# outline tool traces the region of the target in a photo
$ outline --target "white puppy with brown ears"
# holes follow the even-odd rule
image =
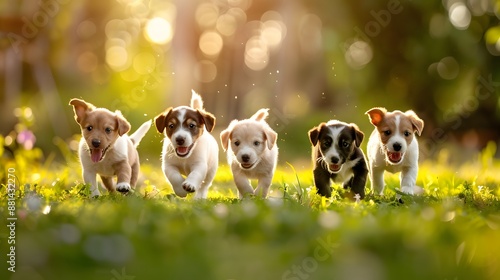
[[[268,109],[260,109],[249,119],[239,121],[234,119],[229,125],[228,128],[221,132],[220,137],[222,146],[227,153],[228,162],[231,168],[235,184],[239,192],[239,197],[242,198],[247,195],[259,195],[266,198],[273,178],[277,163],[278,154],[277,137],[277,133],[271,129],[265,120],[268,115]],[[254,191],[249,179],[258,179],[258,185]]]
[[[119,111],[113,112],[103,108],[97,108],[93,105],[82,100],[74,98],[70,100],[69,104],[73,106],[75,115],[75,120],[81,126],[82,136],[79,147],[79,156],[83,171],[83,177],[86,184],[90,184],[91,195],[95,197],[100,195],[97,183],[96,175],[100,175],[102,182],[109,192],[114,192],[115,188],[112,177],[117,176],[116,190],[122,193],[128,193],[135,185],[138,179],[140,166],[138,153],[136,148],[151,126],[151,121],[148,121],[141,125],[137,131],[129,136],[126,134],[131,128],[130,124],[122,115]]]
[[[416,184],[418,169],[419,148],[415,133],[421,135],[424,126],[424,122],[412,110],[404,112],[398,111],[389,112],[384,108],[373,108],[366,112],[375,128],[369,139],[367,149],[368,163],[372,188],[375,194],[382,195],[385,186],[384,181],[384,170],[394,173],[401,172],[400,177],[401,191],[410,194],[416,194],[422,191]]]
[[[165,134],[162,152],[162,169],[167,179],[171,184],[176,195],[184,197],[189,193],[195,192],[194,198],[206,198],[209,189],[215,176],[218,166],[218,145],[216,140],[210,133],[214,128],[216,119],[213,115],[207,112],[203,108],[203,102],[200,96],[196,92],[192,91],[191,107],[181,106],[174,108],[169,108],[155,118],[155,124],[158,132]]]

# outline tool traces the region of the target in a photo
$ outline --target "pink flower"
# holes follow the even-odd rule
[[[17,138],[17,142],[23,146],[25,150],[30,150],[33,148],[36,141],[36,138],[34,134],[29,130],[25,129],[18,133]]]

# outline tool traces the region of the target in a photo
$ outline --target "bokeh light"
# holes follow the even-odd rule
[[[194,72],[195,79],[199,81],[200,82],[207,83],[211,82],[216,78],[217,74],[217,68],[215,64],[211,61],[207,60],[201,60],[196,64]]]
[[[107,49],[106,54],[106,63],[115,71],[120,71],[126,68],[128,60],[128,53],[126,49],[124,47],[120,46],[112,46]]]
[[[149,20],[148,21],[145,28],[145,35],[147,40],[153,43],[158,44],[165,44],[171,41],[173,34],[172,27],[170,23],[165,19],[160,17],[156,17]]]
[[[223,42],[222,37],[216,32],[212,31],[208,31],[206,32],[205,32],[200,36],[199,45],[200,50],[206,55],[209,56],[217,56],[220,52],[221,51],[223,46]]]
[[[468,28],[471,22],[471,14],[469,10],[465,4],[461,2],[457,2],[453,4],[452,4],[450,8],[449,9],[449,17],[451,22],[457,29],[464,30]]]
[[[354,69],[361,69],[372,60],[373,54],[372,48],[370,46],[367,42],[361,40],[357,40],[352,43],[348,48],[345,54],[345,59],[349,66]]]
[[[264,69],[268,65],[269,59],[269,51],[266,42],[259,36],[252,36],[247,42],[245,48],[245,54],[244,58],[246,66],[251,69],[257,71]]]

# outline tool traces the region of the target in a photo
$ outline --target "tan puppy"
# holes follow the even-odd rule
[[[265,119],[268,115],[268,109],[261,109],[254,114],[250,119],[240,121],[236,120],[232,121],[226,130],[222,131],[220,135],[222,145],[227,154],[228,162],[232,170],[234,181],[238,189],[240,198],[249,194],[254,195],[260,195],[265,198],[266,197],[273,178],[277,163],[278,153],[278,148],[276,142],[278,134],[270,128]],[[249,179],[258,179],[258,186],[254,191]]]
[[[209,187],[210,187],[215,176],[218,166],[218,144],[214,137],[209,133],[213,130],[216,120],[214,116],[203,109],[203,102],[200,96],[196,92],[192,91],[191,107],[181,106],[174,108],[169,108],[155,118],[155,123],[157,131],[165,135],[162,152],[162,169],[167,179],[171,184],[176,195],[184,197],[189,193],[195,192],[194,198],[198,199],[207,197]]]
[[[116,190],[115,189],[112,177],[117,176],[117,183],[116,188],[119,192],[126,193],[131,190],[131,186],[135,186],[137,181],[140,167],[138,154],[136,148],[151,126],[151,121],[145,122],[135,133],[130,136],[125,134],[132,128],[128,122],[119,111],[113,112],[103,108],[97,108],[91,104],[79,99],[71,99],[69,105],[73,106],[76,122],[81,126],[82,136],[79,147],[79,157],[82,165],[84,182],[91,185],[91,196],[100,196],[96,176],[98,173],[104,185],[110,193]]]
[[[424,127],[424,123],[412,110],[404,112],[398,111],[389,112],[384,108],[373,108],[366,112],[375,128],[370,137],[367,148],[368,163],[372,188],[375,194],[382,195],[385,186],[383,176],[385,170],[394,173],[401,172],[400,177],[401,191],[410,194],[415,194],[421,192],[422,188],[415,186],[418,172],[418,165],[419,151],[418,142],[415,134],[420,135]]]

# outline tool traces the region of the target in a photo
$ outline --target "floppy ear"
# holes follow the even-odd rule
[[[197,109],[198,114],[201,116],[204,122],[206,128],[208,132],[212,132],[214,128],[216,121],[216,120],[215,116],[210,113],[203,111]]]
[[[309,139],[312,145],[315,146],[316,146],[317,142],[318,142],[319,136],[321,130],[325,124],[326,123],[322,123],[316,127],[313,128],[309,130],[308,135],[309,135]]]
[[[117,123],[118,134],[121,136],[125,134],[130,131],[131,127],[130,123],[124,118],[120,111],[116,110],[118,111],[115,111]]]
[[[369,115],[370,121],[374,126],[378,126],[378,125],[384,117],[384,116],[387,112],[388,111],[384,108],[380,107],[375,107],[366,112],[365,114]]]
[[[415,132],[415,130],[420,137],[422,131],[424,127],[424,121],[418,117],[414,111],[410,110],[408,111],[406,111],[405,114],[406,115],[409,117]]]
[[[276,143],[278,135],[278,134],[269,127],[265,127],[264,129],[264,133],[266,140],[268,149],[272,149]]]
[[[354,137],[355,141],[356,147],[359,147],[361,144],[364,138],[364,133],[360,130],[356,124],[352,123],[350,125],[353,132]]]
[[[162,113],[161,113],[154,118],[156,128],[159,133],[163,133],[164,130],[166,126],[166,120],[168,116],[173,109],[172,107],[171,107],[167,109]]]
[[[231,132],[231,130],[229,126],[228,128],[224,130],[220,133],[220,137],[222,148],[223,146],[224,151],[227,151],[229,144],[229,140]]]
[[[96,108],[95,106],[80,99],[74,98],[70,100],[69,105],[72,105],[74,110],[76,122],[80,124],[81,122],[84,118],[87,113],[95,109]]]

